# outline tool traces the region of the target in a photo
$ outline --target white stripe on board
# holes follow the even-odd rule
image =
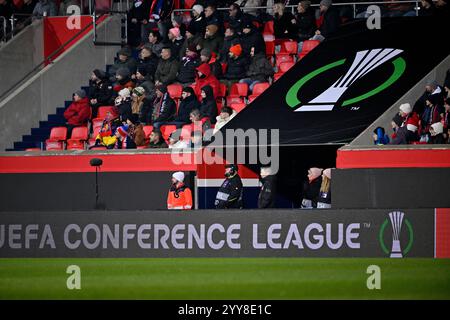
[[[225,179],[226,178],[222,179],[197,179],[197,186],[200,187],[220,187]],[[243,178],[242,181],[244,187],[260,187],[260,184],[259,179],[254,179],[256,178],[251,179],[247,179]]]

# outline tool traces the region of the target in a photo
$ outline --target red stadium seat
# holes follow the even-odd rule
[[[89,136],[87,127],[75,127],[74,129],[73,127],[71,138],[67,140],[67,150],[84,150],[85,148],[85,143],[88,139]]]
[[[316,47],[320,44],[320,41],[316,40],[305,40],[303,43],[302,49],[298,56],[299,60],[303,58],[305,56]]]
[[[190,140],[191,134],[191,133],[193,129],[191,124],[187,124],[182,127],[181,134],[181,140],[185,140],[186,141]]]
[[[266,51],[266,56],[270,61],[273,65],[273,58],[275,54],[275,42],[273,41],[267,41],[266,43],[265,41]]]
[[[219,98],[225,98],[227,94],[227,88],[226,84],[222,83],[220,83],[220,93]]]
[[[24,150],[27,152],[38,152],[42,150],[39,148],[28,148]]]
[[[97,131],[97,134],[98,132],[101,128],[103,124],[104,119],[102,118],[96,118],[92,120],[92,127],[94,132]],[[95,134],[94,137],[96,136]]]
[[[274,21],[267,21],[266,23],[265,21],[263,32],[264,39],[269,39],[270,37],[273,41],[274,37]],[[266,40],[264,41],[268,41],[270,40]]]
[[[174,125],[162,125],[160,128],[160,130],[164,139],[167,141],[171,133],[176,130],[176,126]]]
[[[85,150],[85,142],[80,140],[68,140],[66,149],[69,150]]]
[[[223,103],[222,102],[218,102],[216,101],[217,108],[218,112],[219,115],[220,113],[220,112],[223,106]]]
[[[150,135],[153,131],[153,126],[151,125],[147,125],[143,127],[143,128],[145,135],[145,139],[149,139],[150,137]]]
[[[169,94],[172,99],[177,99],[178,101],[181,97],[183,88],[182,85],[178,84],[171,84],[167,86],[167,89]]]
[[[288,71],[291,67],[295,65],[295,63],[293,62],[284,62],[279,65],[279,71],[280,73],[284,73]]]
[[[284,62],[294,62],[294,58],[292,56],[288,55],[281,55],[277,54],[276,57],[276,65],[278,72],[279,70],[279,65]]]
[[[240,97],[234,96],[236,97],[231,96],[227,96],[226,99],[226,104],[227,106],[231,106],[231,104],[238,103],[244,103],[244,99]]]
[[[230,92],[229,97],[247,97],[248,95],[248,84],[246,83],[236,83],[232,84]]]
[[[221,64],[222,69],[222,73],[225,74],[227,69],[227,63],[223,62]]]
[[[279,53],[279,54],[296,55],[297,55],[298,47],[298,43],[295,41],[284,41],[281,46],[281,50]]]
[[[275,73],[273,79],[274,82],[278,80],[284,73],[280,72],[279,73]]]
[[[115,118],[117,115],[117,108],[113,106],[102,106],[98,108],[97,118],[104,119],[106,118],[108,112],[110,112]]]
[[[244,103],[233,103],[232,105],[231,103],[231,108],[238,113],[243,110],[246,106],[246,104]]]
[[[51,130],[49,140],[58,141],[65,141],[67,138],[67,128],[65,127],[53,127]]]
[[[264,83],[257,83],[253,88],[252,96],[251,94],[249,97],[249,103],[262,93],[268,88],[270,87],[270,83],[266,82],[262,82]]]

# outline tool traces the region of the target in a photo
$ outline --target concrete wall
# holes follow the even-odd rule
[[[370,126],[355,139],[352,142],[348,147],[366,145],[373,145],[372,134],[373,130],[379,126],[384,127],[389,134],[392,133],[391,124],[391,120],[399,110],[399,105],[403,103],[410,103],[412,107],[416,101],[423,94],[426,83],[430,80],[437,80],[442,85],[445,78],[446,72],[450,67],[450,54],[434,69],[403,96],[388,110],[383,114]]]
[[[43,26],[43,20],[36,20],[11,40],[6,43],[5,45],[0,47],[0,96],[11,88],[31,71],[44,60],[44,49]]]
[[[88,83],[89,76],[93,69],[105,69],[105,64],[111,64],[119,47],[115,46],[94,46],[92,30],[77,43],[55,60],[54,64],[48,66],[37,74],[33,76],[4,100],[0,102],[0,134],[2,138],[0,142],[0,150],[12,147],[14,141],[20,141],[23,134],[30,134],[31,127],[39,127],[39,120],[47,120],[47,116],[56,112],[56,108],[63,106],[64,101],[71,99],[72,93]],[[120,42],[120,16],[114,16],[106,19],[97,29],[98,41],[109,41]]]

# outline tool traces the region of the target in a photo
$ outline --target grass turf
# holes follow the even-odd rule
[[[0,263],[0,299],[249,299],[450,299],[450,260],[422,259],[343,259],[267,258],[236,258],[122,259],[17,259],[1,258]],[[81,290],[68,290],[66,286],[66,267],[74,264],[81,268]],[[368,290],[366,286],[368,275],[365,270],[373,263],[381,268],[381,290]]]

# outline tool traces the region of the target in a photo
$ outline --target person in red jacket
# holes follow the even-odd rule
[[[73,127],[82,126],[86,125],[91,115],[91,109],[88,98],[86,96],[86,92],[83,90],[79,90],[74,93],[73,99],[73,103],[68,107],[64,113],[64,117],[67,121],[68,135],[70,138]]]
[[[172,185],[169,191],[167,201],[167,205],[169,210],[192,210],[192,193],[190,189],[184,184],[184,180],[185,176],[183,172],[175,172],[172,176]]]
[[[211,71],[210,65],[203,63],[197,69],[197,71],[194,91],[200,101],[201,99],[201,90],[204,86],[209,85],[211,86],[213,90],[214,98],[218,99],[217,98],[220,94],[220,83],[218,79],[214,75]]]

